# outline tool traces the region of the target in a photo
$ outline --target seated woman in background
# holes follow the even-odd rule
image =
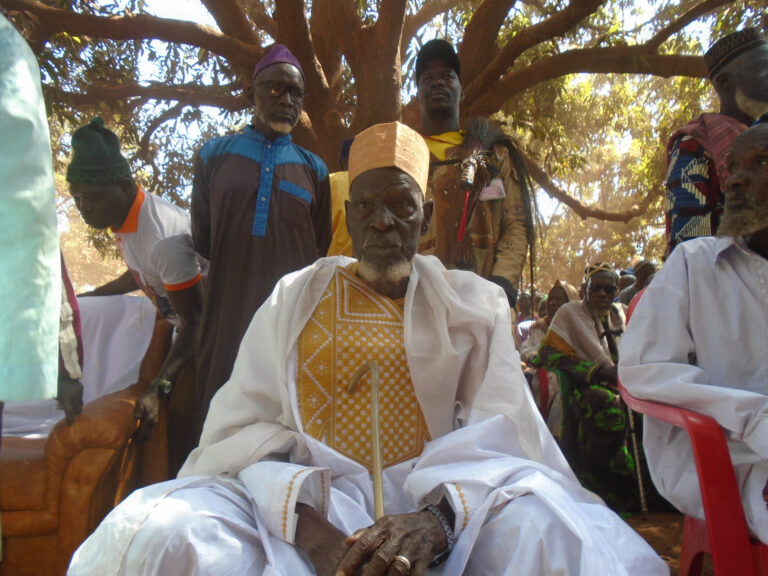
[[[633,509],[635,504],[635,463],[627,449],[627,413],[617,388],[618,343],[626,325],[624,305],[612,303],[618,288],[618,277],[609,264],[599,262],[587,267],[585,271],[586,294],[582,300],[569,302],[563,305],[553,319],[542,342],[536,363],[565,377],[567,381],[562,381],[563,424],[560,442],[563,452],[582,483],[597,493],[613,508],[618,511]]]

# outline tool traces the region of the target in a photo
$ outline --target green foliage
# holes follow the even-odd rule
[[[669,134],[704,110],[712,110],[717,105],[707,82],[699,79],[647,77],[613,74],[561,76],[512,93],[499,111],[499,119],[562,188],[584,203],[619,212],[641,202],[651,190],[656,193],[646,214],[627,223],[583,220],[572,211],[549,200],[542,191],[538,192],[542,215],[538,273],[540,286],[547,287],[558,277],[577,283],[586,261],[601,259],[626,267],[636,254],[659,260],[662,254],[664,144]],[[139,184],[187,208],[195,152],[205,140],[237,130],[248,121],[248,111],[206,108],[169,98],[134,97],[82,100],[77,97],[99,87],[112,88],[135,84],[157,87],[173,86],[187,92],[202,87],[219,96],[239,95],[249,79],[250,70],[193,43],[171,43],[158,40],[120,41],[64,32],[45,36],[28,16],[17,14],[14,22],[26,34],[39,57],[49,112],[56,171],[62,174],[69,156],[69,133],[98,114],[119,134]],[[523,51],[512,65],[517,70],[569,49],[638,45],[647,41],[697,4],[698,0],[636,2],[629,0],[606,0],[598,10],[564,33],[547,38]],[[748,23],[764,29],[768,0],[736,0],[708,16],[700,18],[665,40],[659,51],[664,54],[701,54],[714,39]],[[443,37],[458,45],[482,0],[467,0],[439,14],[417,32],[402,56],[403,93],[413,95],[412,73],[417,51],[430,38]],[[529,0],[513,4],[495,41],[500,47],[570,6],[569,0]],[[145,0],[90,1],[86,0],[43,0],[46,5],[105,17],[150,14]],[[349,127],[357,104],[355,79],[345,61],[341,60],[341,96],[332,111]],[[367,26],[377,20],[380,0],[354,0],[357,12]],[[275,1],[239,0],[249,22],[255,26],[253,15],[260,11],[273,14]],[[436,0],[408,0],[408,14],[413,15]],[[108,253],[108,237],[90,233],[92,243]],[[259,29],[255,30],[262,46],[275,40]],[[313,2],[305,3],[305,11],[310,16]]]

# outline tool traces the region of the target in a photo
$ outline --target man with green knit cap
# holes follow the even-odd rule
[[[67,171],[70,192],[82,217],[88,225],[98,229],[111,228],[134,283],[119,279],[94,291],[97,296],[128,292],[137,286],[154,302],[159,311],[177,327],[178,333],[162,367],[149,389],[137,403],[135,417],[141,421],[137,434],[139,440],[146,439],[157,421],[160,396],[171,394],[168,426],[170,467],[174,474],[189,452],[196,445],[195,414],[176,414],[175,406],[194,405],[193,378],[175,390],[174,385],[183,368],[193,359],[203,305],[203,288],[200,262],[193,245],[189,217],[182,209],[139,188],[134,181],[127,161],[121,153],[118,136],[105,127],[102,119],[97,117],[73,133],[72,139],[73,156]]]

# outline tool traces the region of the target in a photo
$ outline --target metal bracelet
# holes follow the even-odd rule
[[[433,558],[430,566],[435,566],[441,563],[446,559],[453,549],[455,545],[455,536],[453,530],[444,514],[435,506],[431,504],[427,504],[422,510],[428,511],[436,517],[440,524],[446,536],[447,545],[445,550]]]
[[[160,393],[165,396],[168,396],[171,392],[173,384],[170,380],[163,378],[157,378],[152,382],[157,388]]]

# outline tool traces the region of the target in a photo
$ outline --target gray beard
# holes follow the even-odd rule
[[[412,265],[411,261],[403,260],[395,262],[383,269],[372,265],[370,263],[360,260],[358,268],[358,275],[370,283],[387,282],[395,283],[401,281],[410,276]]]
[[[740,111],[753,119],[756,119],[760,117],[764,114],[768,113],[768,103],[753,99],[745,95],[741,89],[737,89],[735,93],[735,101]]]
[[[727,237],[736,237],[749,235],[764,229],[768,226],[768,206],[759,206],[750,201],[746,206],[730,211],[726,208],[717,230],[717,235]]]

